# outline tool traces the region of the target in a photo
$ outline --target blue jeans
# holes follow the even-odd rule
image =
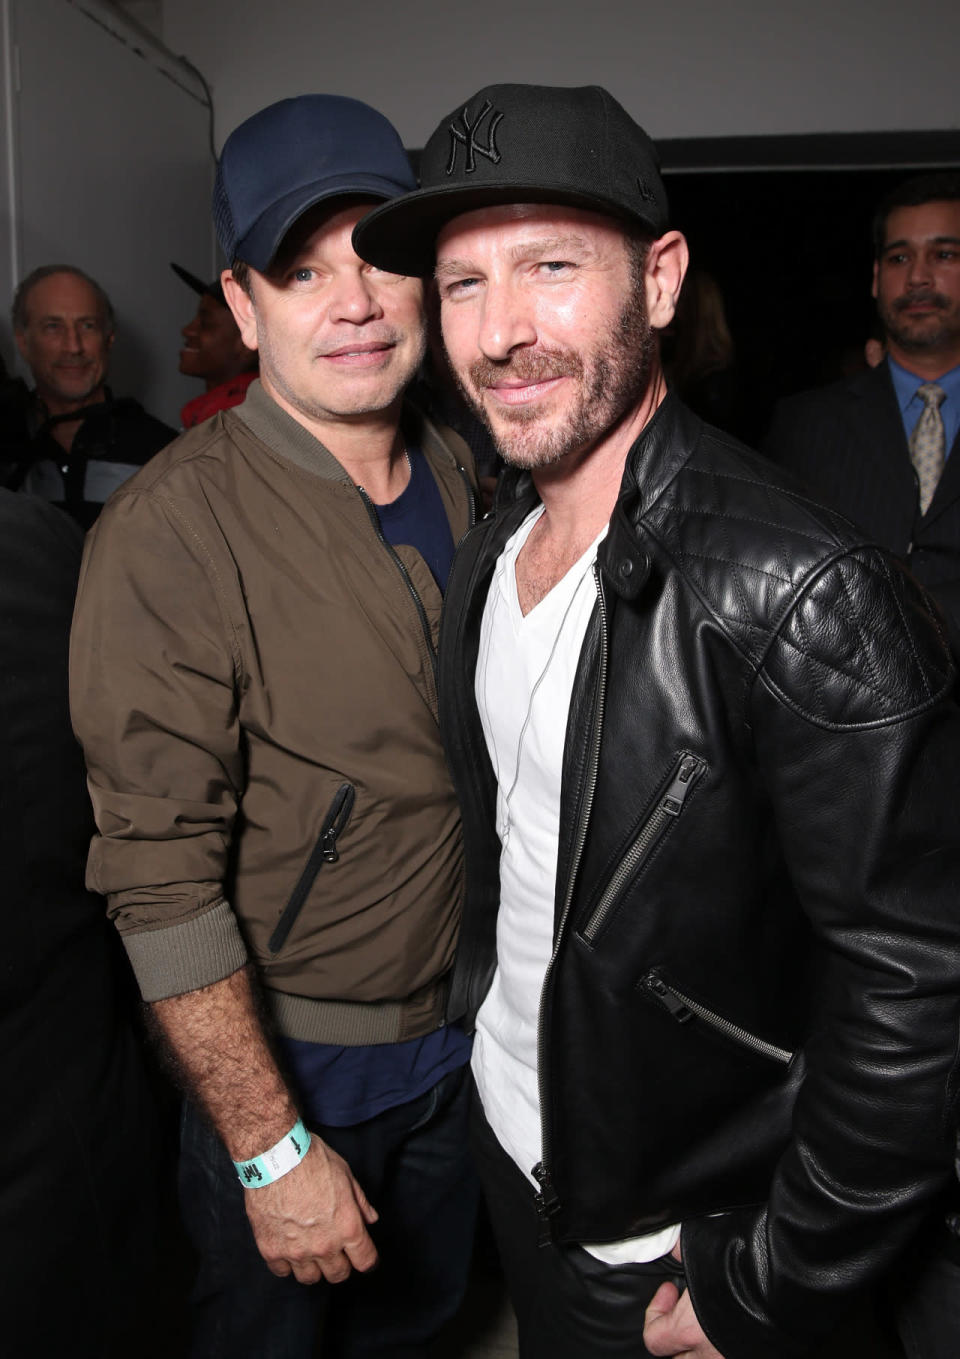
[[[192,1295],[194,1322],[191,1355],[198,1359],[313,1359],[321,1335],[323,1359],[424,1359],[430,1342],[458,1308],[465,1289],[472,1247],[478,1192],[467,1152],[469,1067],[460,1068],[444,1077],[426,1094],[350,1128],[319,1126],[312,1129],[345,1159],[381,1218],[371,1229],[381,1264],[368,1274],[353,1273],[345,1283],[308,1285],[272,1275],[258,1252],[244,1207],[243,1190],[222,1144],[192,1107],[185,1108],[181,1142],[180,1195],[184,1224],[201,1258]]]

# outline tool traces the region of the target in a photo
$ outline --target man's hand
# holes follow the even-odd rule
[[[245,1190],[246,1210],[258,1247],[272,1273],[283,1278],[292,1272],[299,1282],[310,1285],[324,1278],[332,1284],[346,1279],[353,1269],[367,1271],[377,1263],[377,1252],[366,1228],[378,1218],[346,1162],[315,1135],[306,1156],[297,1167],[270,1185]]]
[[[698,1322],[687,1289],[681,1294],[674,1284],[666,1281],[658,1290],[647,1308],[643,1339],[651,1355],[676,1357],[676,1359],[724,1359],[718,1350],[708,1340]]]
[[[269,1048],[254,1003],[250,968],[245,968],[210,986],[152,1003],[151,1010],[178,1065],[182,1084],[204,1107],[233,1161],[247,1160],[273,1144],[297,1121],[298,1112]],[[378,1217],[344,1160],[315,1136],[301,1163],[271,1184],[245,1190],[246,1210],[259,1250],[272,1272],[283,1278],[292,1272],[301,1283],[340,1282],[354,1270],[369,1270],[378,1258],[367,1229]]]

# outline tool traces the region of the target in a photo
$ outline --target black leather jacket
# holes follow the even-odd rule
[[[556,1241],[624,1239],[679,1219],[691,1294],[704,1330],[727,1359],[803,1354],[834,1322],[848,1292],[882,1272],[918,1228],[949,1176],[960,987],[960,822],[957,815],[960,715],[952,696],[954,675],[938,618],[914,581],[840,517],[813,504],[773,467],[667,398],[632,450],[596,573],[598,601],[583,647],[566,729],[554,953],[541,1000],[542,1215]],[[495,787],[473,696],[480,621],[496,557],[536,499],[528,475],[507,473],[495,512],[465,538],[450,581],[441,640],[441,715],[465,821],[468,890],[450,1012],[472,1020],[494,973],[499,844],[494,829]]]

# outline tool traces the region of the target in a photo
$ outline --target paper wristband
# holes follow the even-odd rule
[[[297,1166],[306,1154],[310,1144],[310,1133],[304,1126],[302,1120],[298,1120],[292,1129],[277,1143],[263,1154],[246,1161],[233,1162],[242,1185],[247,1188],[263,1187],[275,1181]]]

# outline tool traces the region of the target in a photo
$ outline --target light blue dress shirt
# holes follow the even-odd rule
[[[889,355],[886,360],[892,379],[906,434],[908,440],[924,408],[923,399],[915,394],[919,386],[927,380],[907,371]],[[946,441],[946,452],[948,457],[960,427],[960,364],[935,380],[944,389],[946,396],[939,409],[944,423]]]

